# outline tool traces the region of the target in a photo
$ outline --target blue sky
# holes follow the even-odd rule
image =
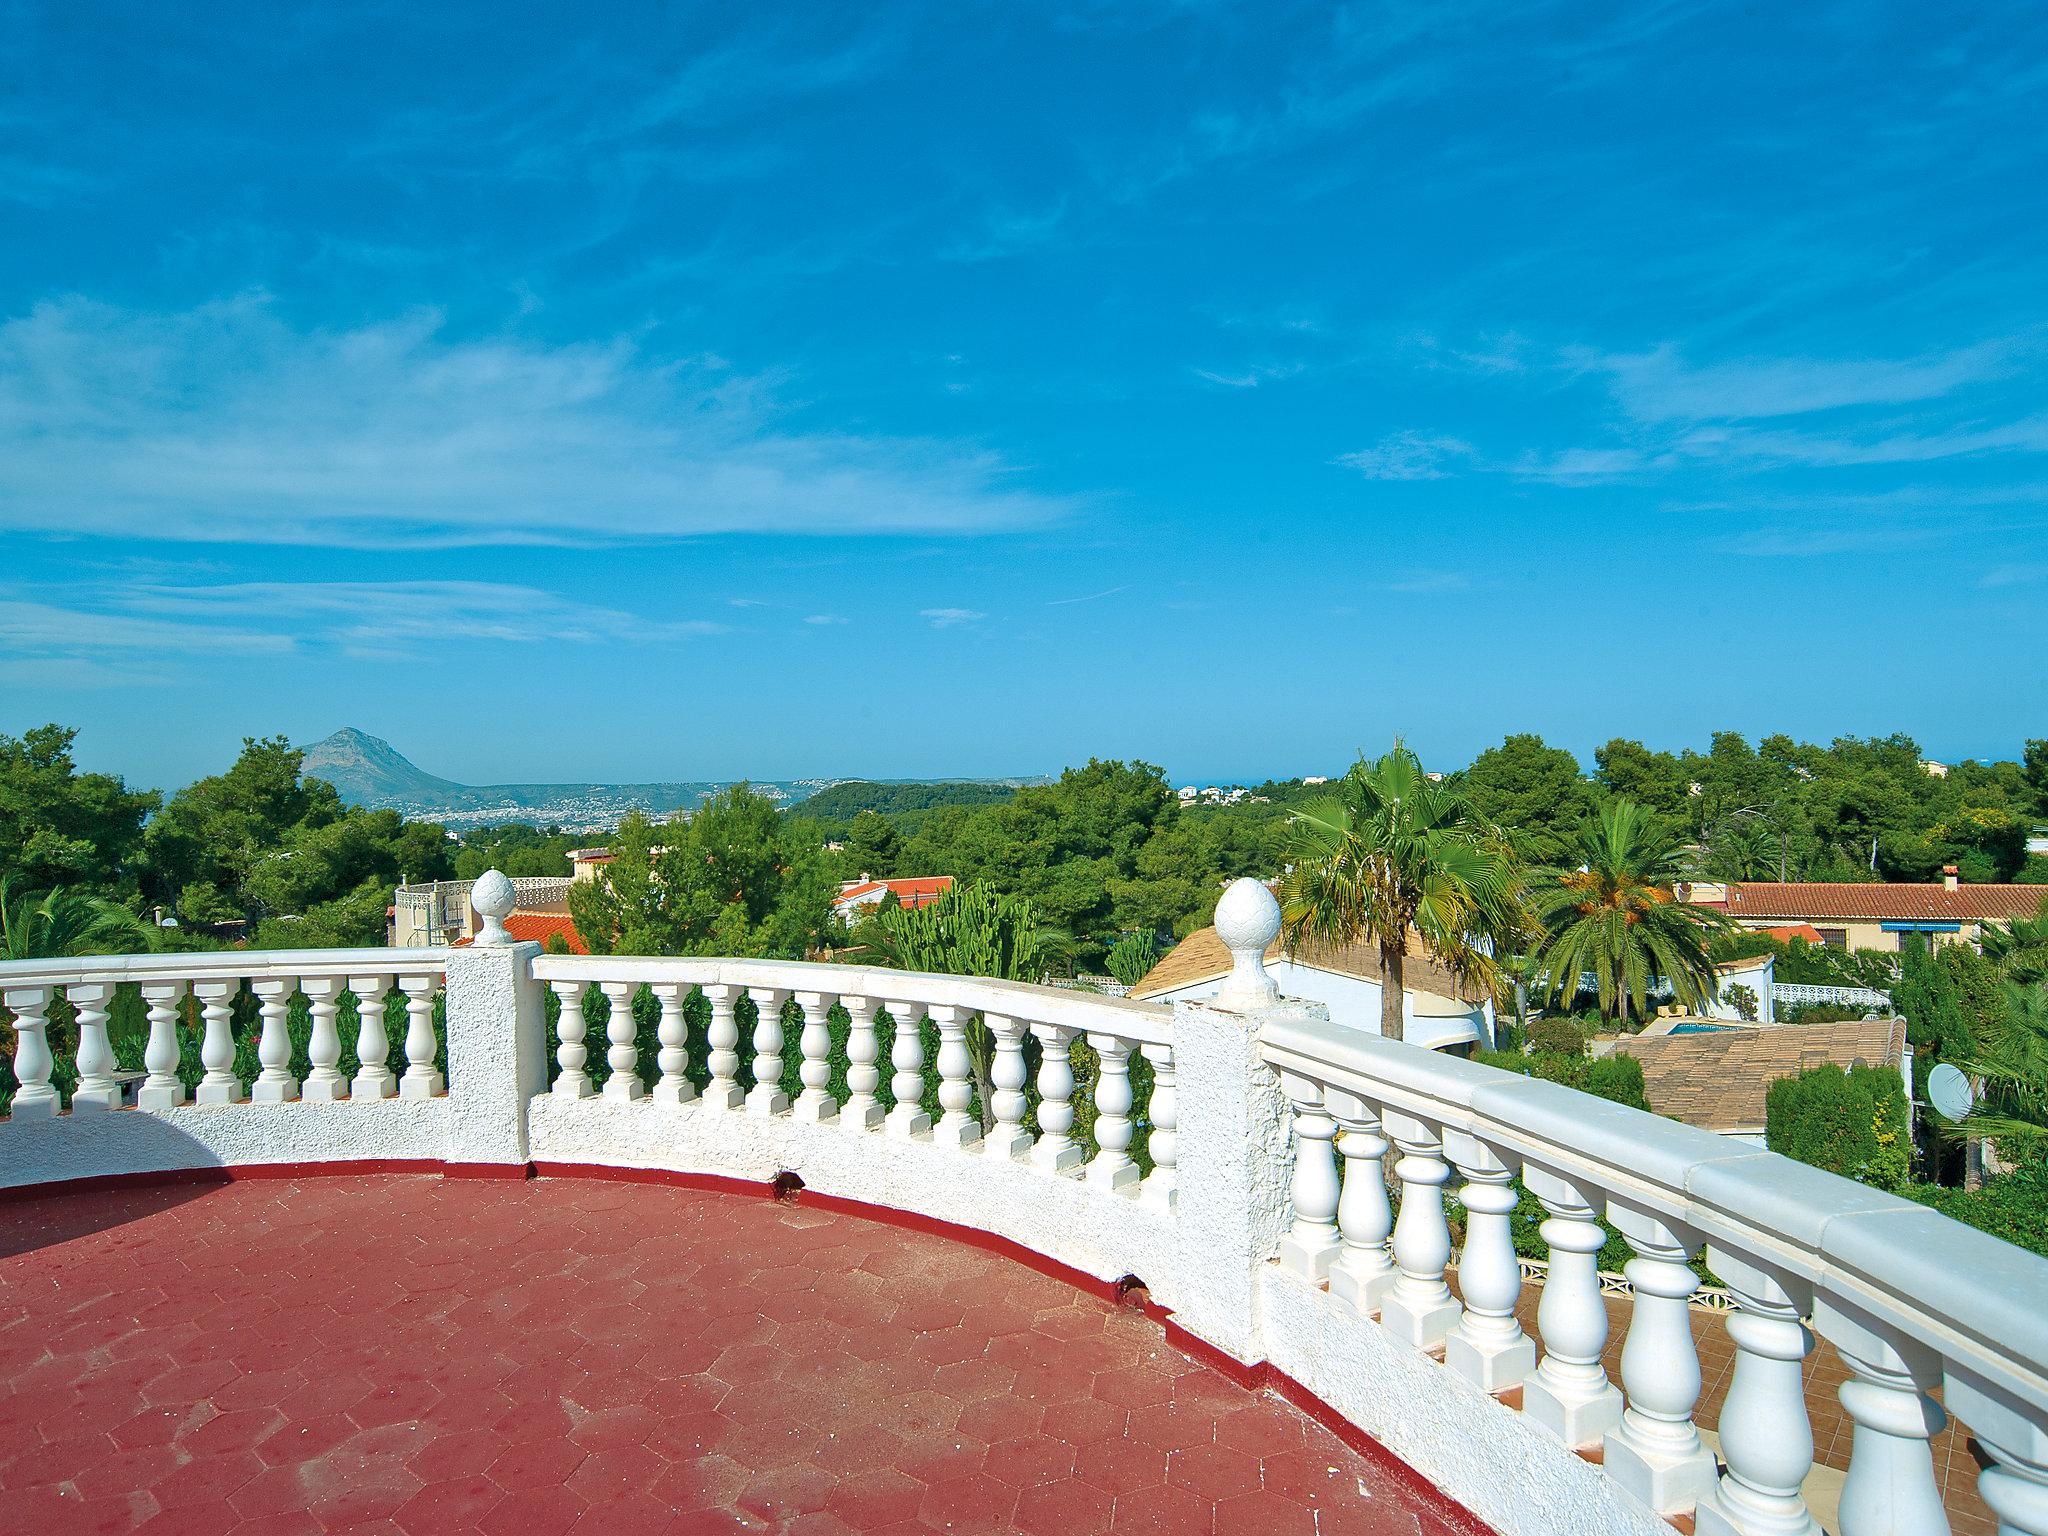
[[[242,735],[365,727],[434,771],[469,781],[1036,773],[1102,754],[1158,760],[1178,779],[1326,771],[1399,732],[1447,766],[1520,729],[1586,754],[1616,733],[1679,746],[1723,727],[1815,737],[1908,730],[1939,756],[2009,755],[2048,726],[2048,13],[2037,6],[1385,5],[1074,3],[1039,6],[0,6],[0,731],[76,723],[87,762],[169,785],[222,766]]]

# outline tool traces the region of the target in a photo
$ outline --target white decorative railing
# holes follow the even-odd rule
[[[0,993],[17,1026],[15,1114],[0,1127],[0,1185],[167,1169],[392,1159],[515,1171],[597,1165],[765,1180],[794,1173],[808,1190],[986,1230],[1105,1281],[1140,1276],[1181,1337],[1304,1391],[1389,1447],[1507,1536],[1669,1532],[1663,1517],[1691,1516],[1699,1531],[1764,1536],[1816,1530],[1800,1490],[1814,1453],[1801,1380],[1818,1335],[1848,1362],[1842,1401],[1855,1426],[1838,1536],[1909,1536],[1949,1529],[1928,1443],[1953,1411],[1988,1451],[1980,1489],[2007,1531],[2048,1536],[2048,1264],[1923,1209],[1746,1146],[1559,1087],[1332,1025],[1320,1008],[1278,999],[1260,960],[1278,917],[1264,888],[1240,881],[1217,913],[1235,968],[1216,1000],[1172,1007],[993,980],[768,960],[546,955],[503,935],[514,892],[500,879],[475,892],[487,929],[473,948],[73,959],[0,966]],[[1693,1418],[1703,1382],[1689,1315],[1701,1254],[1732,1299],[1733,1384],[1719,1416],[1719,1463]],[[104,1010],[119,985],[138,984],[150,1012],[141,1109],[115,1114]],[[1604,1370],[1603,1221],[1634,1249],[1618,1383]],[[1521,1189],[1540,1200],[1549,1255],[1532,1337],[1518,1316],[1525,1278],[1510,1226]],[[395,988],[407,998],[404,1076],[393,1073],[377,1005],[356,1009],[355,1077],[341,1076],[343,993],[380,1000]],[[75,1014],[77,1092],[60,1115],[43,1034],[58,994]],[[248,1088],[234,1077],[234,995],[253,990],[261,1070]],[[183,1103],[178,1021],[190,995],[204,1014],[201,1091]],[[443,978],[448,1086],[433,1079],[435,992]],[[305,998],[305,1073],[298,1075],[286,1022],[294,995]],[[1444,1205],[1447,1184],[1464,1209],[1461,1247]],[[644,1055],[634,1006],[641,998],[655,1041]]]
[[[1888,992],[1866,987],[1816,984],[1782,983],[1775,982],[1771,985],[1776,1008],[1819,1004],[1889,1010],[1892,999]]]

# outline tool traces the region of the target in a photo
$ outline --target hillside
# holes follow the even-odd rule
[[[842,821],[869,810],[892,815],[956,805],[987,805],[1007,800],[1015,794],[1017,785],[1011,782],[956,781],[912,782],[849,780],[830,785],[802,802],[803,813],[822,821]]]

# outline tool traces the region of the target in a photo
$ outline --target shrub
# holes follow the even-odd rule
[[[1736,983],[1725,990],[1724,997],[1735,1009],[1739,1018],[1747,1022],[1753,1022],[1758,1018],[1759,1004],[1757,993],[1747,985]]]
[[[1569,1018],[1543,1018],[1532,1022],[1527,1033],[1531,1049],[1537,1053],[1570,1056],[1584,1056],[1586,1049],[1586,1031],[1577,1020]]]
[[[1773,1082],[1767,1093],[1766,1142],[1771,1149],[1809,1164],[1891,1192],[1903,1188],[1910,1174],[1911,1147],[1903,1087],[1896,1071],[1860,1066],[1847,1070],[1831,1063]]]
[[[2048,1257],[2048,1158],[2031,1160],[2015,1170],[1990,1179],[1978,1190],[1966,1190],[1926,1184],[1910,1184],[1899,1191],[1902,1195],[1963,1223],[2039,1255]]]

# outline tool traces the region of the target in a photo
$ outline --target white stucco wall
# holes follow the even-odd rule
[[[1756,996],[1757,1004],[1755,1023],[1775,1024],[1773,981],[1775,956],[1764,955],[1742,965],[1716,969],[1718,993],[1707,1005],[1705,1011],[1709,1017],[1739,1022],[1742,1016],[1728,996],[1730,988],[1739,985],[1748,987]]]
[[[1382,990],[1380,982],[1323,969],[1281,956],[1266,966],[1284,997],[1325,1005],[1333,1022],[1378,1036],[1381,1024]],[[1410,988],[1404,990],[1404,1028],[1407,1041],[1433,1049],[1463,1045],[1490,1046],[1494,1038],[1491,1003],[1475,1005]],[[1148,1000],[1166,1002],[1205,1001],[1216,996],[1225,978],[1219,977],[1156,994]]]

